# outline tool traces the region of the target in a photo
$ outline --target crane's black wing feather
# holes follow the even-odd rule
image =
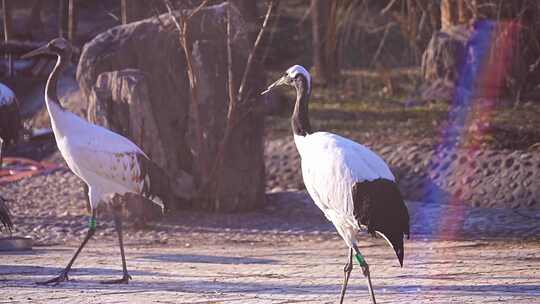
[[[397,256],[401,266],[403,265],[404,250],[403,245],[403,238],[405,234],[409,236],[409,216],[407,208],[403,200],[397,184],[393,181],[385,179],[375,179],[377,180],[359,182],[355,183],[352,188],[352,192],[354,205],[354,216],[359,223],[367,227],[369,233],[373,235],[377,232],[383,235],[393,248]]]

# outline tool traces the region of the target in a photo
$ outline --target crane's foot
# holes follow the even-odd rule
[[[128,273],[124,273],[123,277],[121,279],[109,280],[105,280],[99,282],[102,284],[128,284],[129,282],[132,278]]]
[[[344,281],[342,286],[342,290],[341,290],[339,303],[342,304],[344,300],[345,294],[347,288],[348,282],[353,266],[352,260],[350,260],[344,267]]]
[[[66,270],[64,270],[56,277],[46,281],[42,281],[36,282],[36,284],[41,285],[46,285],[50,284],[57,285],[62,282],[67,281],[69,280],[68,275],[68,271]]]

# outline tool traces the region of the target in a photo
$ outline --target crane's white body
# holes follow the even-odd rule
[[[295,144],[301,157],[302,176],[307,190],[315,203],[335,226],[341,236],[351,249],[355,243],[358,233],[362,229],[354,215],[354,204],[352,194],[352,188],[355,183],[365,181],[370,181],[380,178],[396,181],[394,176],[384,161],[376,154],[366,147],[346,138],[327,132],[317,132],[304,136],[294,135]]]
[[[17,102],[16,101],[15,95],[14,93],[10,88],[5,85],[1,83],[0,84],[0,106],[3,106]]]
[[[114,194],[124,194],[128,192],[140,193],[144,185],[145,179],[148,184],[148,176],[141,177],[141,168],[136,158],[137,154],[147,157],[142,150],[128,139],[105,128],[92,124],[76,115],[62,108],[54,101],[50,100],[45,93],[46,106],[50,116],[53,130],[58,147],[69,168],[88,185],[90,204],[93,210],[100,202],[109,200]],[[162,207],[161,203],[155,202]]]

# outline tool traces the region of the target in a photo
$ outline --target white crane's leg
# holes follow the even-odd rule
[[[36,284],[40,284],[42,285],[54,283],[56,285],[64,281],[68,281],[68,273],[79,254],[90,238],[94,235],[96,228],[96,214],[95,210],[92,210],[92,214],[89,223],[89,228],[87,233],[83,241],[66,267],[58,276],[49,280],[41,282],[36,282]]]
[[[359,250],[356,245],[353,245],[356,253],[355,256],[356,259],[362,268],[363,273],[367,280],[368,284],[368,288],[370,293],[371,299],[373,304],[376,304],[376,302],[372,285],[370,275],[369,266],[365,260],[363,256]]]
[[[115,226],[118,236],[121,255],[123,271],[123,275],[122,279],[101,281],[102,284],[126,284],[132,279],[130,275],[128,274],[123,244],[122,227],[122,221],[120,215],[119,215],[117,210],[114,210],[114,218]]]
[[[344,280],[341,292],[340,301],[339,303],[342,304],[344,299],[345,294],[348,283],[349,278],[353,268],[353,251],[352,247],[349,251],[349,254],[348,261],[344,268]]]

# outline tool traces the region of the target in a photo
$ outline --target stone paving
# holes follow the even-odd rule
[[[346,259],[346,250],[341,240],[308,240],[278,244],[245,242],[194,245],[190,247],[178,245],[142,245],[132,241],[126,244],[128,264],[133,280],[127,285],[103,285],[98,283],[101,279],[119,278],[122,274],[117,244],[110,242],[94,242],[83,252],[68,281],[56,286],[37,286],[34,282],[50,278],[63,267],[76,247],[68,246],[37,247],[34,251],[26,253],[0,253],[0,303],[336,303],[340,289],[343,265]],[[400,268],[392,252],[381,240],[371,239],[364,242],[363,251],[371,265],[372,276],[378,303],[540,303],[540,243],[536,241],[437,241],[411,240],[406,243],[406,258],[404,268]],[[370,303],[364,279],[357,266],[353,272],[345,303]]]
[[[103,279],[119,278],[121,274],[120,258],[113,223],[104,215],[99,217],[96,237],[82,253],[70,277],[72,281],[55,286],[37,286],[34,282],[50,278],[63,268],[85,234],[87,219],[79,182],[69,172],[59,171],[53,174],[26,179],[3,187],[2,194],[8,198],[14,217],[15,235],[30,235],[37,241],[32,252],[0,252],[0,303],[337,303],[347,251],[333,228],[303,191],[269,193],[265,209],[241,214],[209,214],[197,212],[181,212],[145,227],[137,227],[129,217],[125,222],[125,236],[128,264],[133,280],[129,285],[106,286],[98,283]],[[540,209],[481,208],[463,204],[443,204],[407,202],[411,218],[412,239],[406,242],[405,268],[401,269],[392,251],[382,240],[367,238],[361,248],[371,266],[378,303],[540,303]],[[369,297],[361,271],[355,269],[345,303],[369,303]]]

